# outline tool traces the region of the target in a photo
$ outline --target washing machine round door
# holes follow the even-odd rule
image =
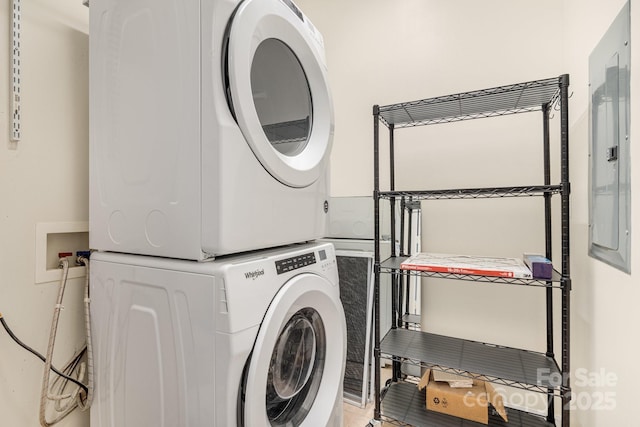
[[[308,20],[290,0],[245,0],[238,8],[228,31],[226,83],[228,88],[228,99],[242,133],[253,152],[266,170],[282,183],[292,187],[305,187],[316,181],[327,168],[334,132],[333,106],[327,80],[322,37]]]
[[[342,400],[342,386],[346,349],[346,331],[344,315],[336,287],[327,280],[314,274],[304,273],[289,280],[280,290],[272,302],[261,325],[245,375],[243,411],[244,426],[257,427],[295,427],[328,426],[341,419],[342,406],[336,407]]]

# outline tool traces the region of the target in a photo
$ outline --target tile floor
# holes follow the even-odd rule
[[[354,405],[344,402],[343,407],[344,423],[343,427],[366,427],[373,417],[374,407],[374,402],[370,402],[365,408],[360,408]],[[384,384],[391,376],[391,369],[388,367],[381,370],[381,384]],[[383,427],[391,427],[391,425],[383,422]]]
[[[343,403],[344,413],[344,423],[343,427],[365,427],[373,417],[373,412],[374,406],[371,402],[366,408],[362,409],[358,407],[348,403]]]
[[[372,418],[373,418],[374,404],[370,403],[366,408],[362,409],[347,403],[343,403],[344,413],[344,422],[343,427],[367,427]],[[392,427],[392,425],[384,422],[382,424],[383,427]]]

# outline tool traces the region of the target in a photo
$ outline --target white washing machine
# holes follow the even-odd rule
[[[198,260],[234,253],[312,240],[324,236],[328,202],[328,165],[334,130],[334,117],[321,34],[291,0],[91,0],[90,13],[90,246],[94,249],[126,253]]]
[[[339,296],[336,260],[333,246],[327,243],[295,245],[286,249],[266,251],[206,263],[98,252],[92,256],[91,287],[96,392],[91,410],[91,426],[96,427],[183,427],[187,426],[306,427],[342,426],[342,381],[346,348],[345,319]]]

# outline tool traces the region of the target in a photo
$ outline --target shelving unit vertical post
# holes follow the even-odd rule
[[[551,185],[551,172],[550,161],[551,157],[550,150],[550,119],[551,105],[547,103],[542,106],[543,130],[543,152],[544,174],[544,185]],[[555,358],[554,349],[554,327],[553,304],[553,288],[546,288],[546,316],[547,338],[547,349],[546,356]],[[547,259],[552,260],[552,217],[551,194],[545,192],[544,196],[545,224],[545,255]],[[548,401],[547,421],[555,423],[555,413],[553,405],[554,395],[553,389],[549,389],[548,394]]]
[[[374,303],[374,397],[375,401],[374,416],[374,420],[380,420],[381,416],[380,405],[381,390],[380,371],[380,298],[380,264],[381,260],[380,251],[380,183],[379,162],[380,158],[379,151],[379,108],[376,104],[373,108],[374,156],[374,191],[373,195],[374,201]],[[391,251],[395,251],[395,245],[392,237]]]
[[[570,292],[572,288],[570,273],[570,190],[569,163],[569,143],[568,98],[569,76],[564,74],[560,77],[561,143],[561,201],[562,269],[562,346],[562,371],[563,375],[562,385],[563,389],[562,396],[563,413],[562,426],[569,427],[569,411],[571,395],[570,384]]]
[[[489,425],[540,426],[555,426],[555,398],[561,398],[562,427],[569,427],[570,377],[570,293],[572,285],[570,275],[569,205],[570,199],[569,161],[568,100],[569,76],[565,74],[558,77],[384,106],[373,105],[375,245],[374,273],[375,281],[375,323],[374,340],[375,404],[373,426],[382,420],[400,425],[413,425],[421,427],[473,426],[478,424],[425,410],[425,393],[418,391],[414,384],[403,382],[399,363],[407,362],[437,370],[455,373],[503,385],[546,394],[548,403],[547,416],[510,408],[508,425],[491,414]],[[498,277],[463,274],[456,272],[408,272],[399,266],[408,257],[404,253],[404,221],[400,233],[400,255],[392,243],[392,256],[386,260],[380,260],[380,199],[389,199],[391,207],[391,228],[392,242],[396,242],[395,203],[399,200],[404,209],[405,201],[543,196],[544,202],[544,227],[545,255],[549,260],[553,257],[552,195],[560,195],[561,270],[554,270],[552,279]],[[396,129],[531,112],[542,111],[543,184],[529,186],[400,191],[396,189],[395,172]],[[399,317],[402,281],[411,275],[509,285],[520,285],[544,288],[546,307],[546,350],[538,352],[507,347],[401,328],[403,324]],[[380,274],[392,274],[392,329],[382,338],[380,329]],[[551,160],[550,115],[557,105],[560,111],[560,184],[552,185]],[[389,129],[389,191],[382,191],[380,184],[380,122]],[[561,362],[557,364],[554,346],[555,311],[553,302],[556,289],[561,292],[560,322],[561,326]],[[390,358],[393,362],[392,379],[381,389],[380,357]],[[541,371],[550,374],[541,377]],[[559,384],[554,378],[563,378]]]

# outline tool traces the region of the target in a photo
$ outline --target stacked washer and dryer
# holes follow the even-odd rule
[[[92,0],[90,6],[90,201],[91,299],[95,384],[91,423],[95,427],[184,426],[310,427],[342,425],[342,384],[346,346],[345,319],[339,295],[335,250],[331,244],[314,241],[324,236],[328,202],[328,164],[333,135],[333,115],[321,35],[291,0]]]

